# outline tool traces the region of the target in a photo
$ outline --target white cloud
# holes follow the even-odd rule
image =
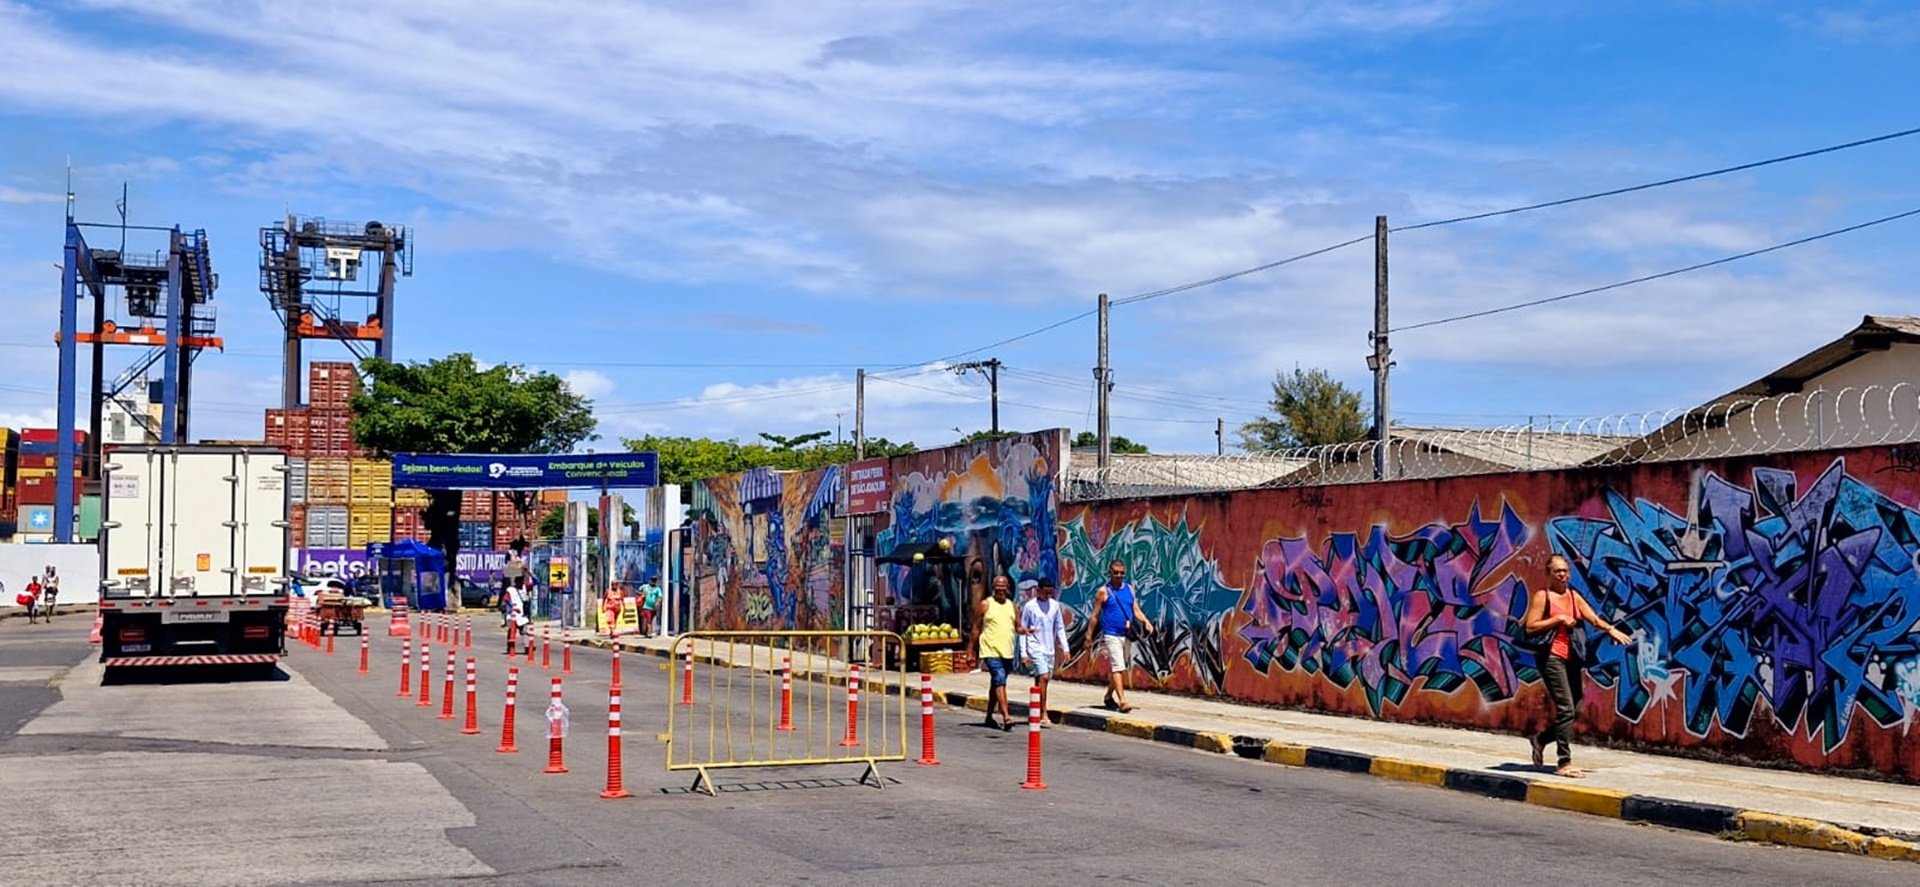
[[[615,387],[614,381],[604,374],[593,370],[576,369],[566,372],[563,378],[568,389],[577,396],[597,400],[611,394]]]

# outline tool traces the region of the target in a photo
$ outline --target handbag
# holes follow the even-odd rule
[[[1528,631],[1523,617],[1512,622],[1509,629],[1509,634],[1512,644],[1519,649],[1535,653],[1542,653],[1550,649],[1557,632],[1557,627],[1551,627],[1537,631]]]

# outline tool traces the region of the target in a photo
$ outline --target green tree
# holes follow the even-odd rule
[[[1362,409],[1362,394],[1337,381],[1325,369],[1304,370],[1296,366],[1291,373],[1277,372],[1272,384],[1271,413],[1242,425],[1239,430],[1242,448],[1251,451],[1267,451],[1356,441],[1367,437],[1368,425]]]
[[[762,437],[779,445],[688,437],[651,435],[623,440],[623,445],[632,451],[654,451],[658,453],[662,482],[690,486],[692,482],[759,467],[767,467],[779,470],[807,470],[854,461],[855,450],[851,442],[827,443],[815,432],[790,438],[763,433]],[[912,443],[896,444],[882,438],[867,441],[866,452],[868,457],[899,455],[918,451]],[[690,494],[690,490],[683,490],[683,499]]]
[[[386,455],[399,452],[496,454],[563,453],[591,437],[595,427],[590,401],[571,392],[559,377],[513,365],[500,365],[481,369],[471,354],[457,353],[431,362],[403,364],[375,359],[361,363],[369,384],[352,401],[354,435],[360,445]],[[430,546],[445,552],[450,563],[457,558],[460,491],[430,491],[431,501],[423,516]],[[523,522],[533,497],[515,496]]]
[[[1110,435],[1110,448],[1112,453],[1129,454],[1146,454],[1150,451],[1146,445],[1133,442],[1124,436]],[[1099,444],[1097,432],[1091,431],[1082,431],[1073,438],[1070,446],[1078,448],[1097,448]]]
[[[987,441],[1019,436],[1021,432],[1004,430],[998,433],[988,430],[980,430],[968,434],[956,441],[956,445],[965,445],[983,441]]]
[[[537,529],[538,536],[543,539],[556,539],[563,538],[565,534],[565,508],[557,508],[544,516]],[[587,510],[587,537],[597,539],[599,535],[600,514],[598,508],[590,506]],[[623,503],[623,524],[627,527],[638,527],[638,522],[633,506]]]

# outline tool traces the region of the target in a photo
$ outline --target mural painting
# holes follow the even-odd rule
[[[1571,559],[1574,587],[1636,638],[1631,648],[1591,638],[1582,726],[1592,733],[1651,748],[1687,748],[1820,768],[1873,770],[1910,780],[1920,778],[1920,740],[1910,739],[1920,695],[1920,478],[1888,448],[1585,471],[1548,472],[1098,503],[1070,507],[1059,529],[1063,599],[1074,612],[1076,649],[1091,598],[1109,560],[1123,560],[1157,632],[1134,643],[1133,684],[1371,717],[1523,731],[1543,723],[1547,707],[1530,655],[1514,648],[1508,632],[1551,553]],[[1079,652],[1067,665],[1071,676],[1097,680],[1100,667]]]
[[[1065,430],[1057,429],[892,458],[890,468],[893,490],[885,527],[876,536],[876,549],[883,554],[908,544],[948,542],[953,565],[895,564],[883,566],[881,594],[899,604],[923,609],[925,620],[962,626],[971,603],[984,597],[992,575],[1007,574],[1017,586],[1044,577],[1058,579],[1055,526],[1059,507],[1061,460],[1065,447]]]
[[[831,532],[841,488],[840,465],[807,472],[778,472],[763,468],[697,482],[690,514],[693,561],[689,566],[695,591],[694,628],[706,630],[830,630],[844,626],[843,549]]]

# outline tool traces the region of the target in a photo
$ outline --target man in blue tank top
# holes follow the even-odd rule
[[[1128,713],[1133,709],[1125,700],[1125,678],[1130,665],[1129,634],[1136,620],[1148,634],[1155,629],[1145,615],[1130,584],[1126,582],[1126,565],[1117,559],[1108,564],[1108,582],[1095,593],[1090,649],[1104,651],[1109,667],[1109,684],[1105,698],[1105,707]]]

